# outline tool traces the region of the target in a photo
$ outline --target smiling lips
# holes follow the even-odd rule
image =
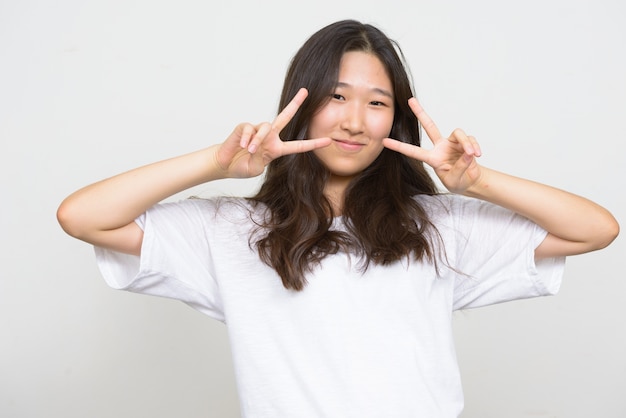
[[[334,143],[341,149],[345,151],[351,152],[355,152],[360,150],[366,145],[361,143],[353,141],[345,140],[333,139]]]

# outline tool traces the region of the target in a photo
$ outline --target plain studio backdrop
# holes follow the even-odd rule
[[[56,222],[55,211],[62,199],[77,188],[128,169],[221,142],[240,121],[258,122],[273,119],[287,63],[305,39],[324,25],[340,19],[353,18],[377,25],[403,46],[421,102],[445,134],[459,126],[479,139],[483,150],[482,164],[587,196],[610,209],[624,225],[626,221],[625,179],[626,51],[626,3],[620,0],[466,1],[255,1],[1,0],[0,7],[0,177],[3,202],[0,235],[0,417],[7,418],[237,417],[239,413],[226,327],[177,302],[111,290],[104,283],[96,267],[92,247],[66,236]],[[559,296],[512,303],[454,314],[454,326],[466,398],[464,418],[587,417],[622,418],[626,416],[625,248],[623,235],[604,251],[570,258]],[[260,180],[216,182],[179,195],[251,194]]]

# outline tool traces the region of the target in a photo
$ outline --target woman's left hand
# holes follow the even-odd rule
[[[433,148],[427,149],[386,137],[383,141],[385,147],[415,159],[422,161],[432,167],[444,186],[452,193],[464,194],[470,187],[478,184],[481,176],[481,166],[475,161],[481,154],[481,150],[475,138],[467,135],[460,129],[455,129],[447,139],[443,137],[435,123],[427,114],[415,98],[410,98],[408,104],[420,122],[429,138],[433,144]]]
[[[535,250],[536,259],[585,253],[605,247],[613,241],[619,232],[619,225],[610,212],[592,201],[568,192],[536,182],[502,173],[479,165],[475,159],[481,155],[480,147],[474,138],[457,129],[447,138],[442,137],[435,123],[424,111],[415,98],[411,98],[408,103],[434,145],[430,150],[388,138],[383,139],[384,146],[412,158],[422,161],[432,167],[444,186],[450,191],[490,202],[513,211],[529,219],[548,231],[548,235]]]

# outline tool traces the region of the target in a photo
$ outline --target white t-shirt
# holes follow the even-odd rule
[[[547,234],[539,226],[507,210],[481,201],[452,195],[416,197],[425,204],[442,238],[450,268],[441,262],[439,277],[431,264],[403,261],[387,266],[370,265],[365,275],[357,271],[358,261],[342,253],[329,256],[311,273],[304,291],[286,290],[275,271],[262,262],[249,240],[254,225],[250,218],[250,207],[244,200],[194,199],[157,205],[137,221],[144,231],[141,258],[96,248],[98,264],[107,283],[114,288],[178,299],[207,315],[227,324],[243,416],[247,418],[346,418],[457,417],[463,408],[463,397],[453,340],[451,319],[453,310],[482,306],[518,299],[555,294],[560,286],[564,264],[564,258],[534,261],[534,250]],[[337,218],[334,227],[342,228],[341,218]]]

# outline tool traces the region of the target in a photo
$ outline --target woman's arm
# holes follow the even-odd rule
[[[610,244],[619,233],[619,225],[613,216],[603,207],[583,197],[539,183],[505,174],[479,165],[475,159],[481,155],[480,147],[474,138],[465,134],[462,130],[456,129],[449,138],[444,138],[433,121],[424,111],[415,98],[411,98],[409,104],[434,145],[433,149],[428,150],[387,138],[384,142],[385,146],[413,158],[423,161],[432,167],[446,188],[452,192],[484,200],[502,206],[528,218],[548,231],[548,235],[535,251],[536,258],[541,258],[579,254],[603,248]]]
[[[139,254],[143,235],[142,231],[133,221],[150,207],[171,195],[204,182],[220,178],[220,173],[214,162],[215,146],[200,151],[141,167],[92,184],[73,193],[62,202],[57,212],[57,218],[62,227],[69,235],[95,245],[133,254]]]
[[[144,233],[133,221],[152,206],[166,198],[191,187],[210,181],[225,178],[246,178],[260,175],[269,162],[282,155],[308,151],[329,145],[330,139],[324,138],[283,142],[278,134],[293,117],[307,95],[307,91],[302,88],[272,123],[253,125],[245,123],[238,125],[228,138],[221,144],[181,156],[144,166],[90,185],[75,192],[63,201],[57,211],[57,218],[63,229],[70,235],[95,245],[131,254],[139,254]]]
[[[514,211],[528,218],[548,231],[548,237],[535,249],[535,257],[538,259],[550,257],[580,254],[603,248],[610,244],[619,233],[619,225],[613,216],[603,207],[587,199],[568,192],[528,180],[515,177],[480,166],[481,173],[480,180],[465,191],[465,195],[488,201]]]

